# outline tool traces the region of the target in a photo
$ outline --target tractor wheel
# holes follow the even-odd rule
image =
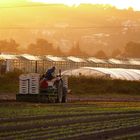
[[[62,103],[66,103],[67,101],[67,88],[65,87],[63,87],[63,92]]]
[[[62,103],[63,91],[63,85],[61,79],[58,83],[57,89],[58,93],[57,100],[58,103]]]

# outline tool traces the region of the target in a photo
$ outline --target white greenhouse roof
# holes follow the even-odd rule
[[[106,61],[102,59],[98,59],[93,57],[91,57],[87,59],[88,61],[96,63],[101,63],[105,64],[106,62]]]
[[[42,60],[37,56],[35,56],[27,54],[22,54],[24,55],[19,55],[22,57],[30,61],[37,61]]]
[[[54,56],[50,55],[48,55],[45,57],[51,61],[58,62],[64,62],[66,60],[61,57]]]
[[[139,58],[131,59],[133,58],[129,59],[117,59],[113,58],[109,59],[100,59],[93,57],[86,58],[86,59],[84,58],[72,56],[64,57],[60,57],[51,55],[41,56],[36,56],[28,54],[15,55],[7,54],[0,54],[0,60],[12,60],[23,59],[31,61],[37,61],[46,60],[54,62],[65,62],[65,61],[77,63],[82,63],[82,62],[86,63],[91,62],[97,64],[111,64],[115,65],[113,64],[124,65],[131,65],[140,66],[140,60]]]
[[[140,59],[129,59],[129,63],[132,65],[140,65]]]
[[[2,54],[0,56],[0,60],[14,60],[18,59],[16,55],[12,55]]]
[[[72,56],[67,57],[67,59],[71,61],[78,63],[85,62],[86,62],[84,59]]]
[[[108,60],[108,62],[112,64],[126,64],[125,61],[124,61],[117,59],[112,59],[114,58]]]
[[[140,81],[140,70],[131,69],[115,68],[104,68],[88,67],[83,67],[81,68],[70,70],[65,71],[61,74],[66,75],[72,75],[76,76],[81,75],[89,76],[98,77],[96,76],[101,77],[109,77],[113,79],[117,79],[128,80]]]

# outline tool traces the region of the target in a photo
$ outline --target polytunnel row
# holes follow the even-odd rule
[[[128,80],[140,81],[140,70],[132,69],[116,68],[104,68],[88,67],[81,67],[81,68],[69,70],[67,70],[62,73],[64,75],[75,76],[84,75],[82,76],[98,77],[108,77],[113,79],[117,79]]]

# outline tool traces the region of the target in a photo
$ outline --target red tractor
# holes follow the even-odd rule
[[[50,102],[54,102],[63,103],[67,102],[67,87],[65,85],[64,81],[61,77],[57,77],[52,80],[48,80],[44,79],[40,81],[40,95],[44,95],[47,96],[47,97],[49,101]]]
[[[43,102],[62,103],[66,103],[67,101],[68,83],[68,78],[65,76],[58,76],[55,78],[51,80],[47,80],[44,78],[40,80],[40,78],[39,74],[29,74],[25,75],[21,75],[20,78],[20,86],[19,84],[20,89],[19,93],[16,96],[17,101],[21,101],[38,102]]]

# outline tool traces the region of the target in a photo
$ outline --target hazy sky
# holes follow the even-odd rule
[[[78,41],[82,42],[81,47],[85,51],[90,52],[93,48],[94,52],[98,49],[106,50],[108,46],[107,52],[111,53],[113,49],[119,48],[122,49],[125,44],[131,40],[135,41],[139,41],[140,32],[139,28],[140,26],[140,22],[139,18],[140,16],[140,12],[135,12],[131,10],[126,11],[122,11],[112,8],[105,10],[103,5],[98,10],[95,5],[93,6],[90,5],[80,6],[78,8],[65,6],[42,6],[42,4],[38,4],[38,2],[49,4],[63,4],[71,6],[77,6],[82,3],[97,4],[110,4],[115,6],[119,8],[124,8],[133,7],[133,9],[140,11],[140,0],[0,0],[0,39],[8,39],[12,38],[16,40],[20,45],[21,43],[21,48],[26,48],[28,44],[35,42],[37,38],[47,38],[48,42],[53,42],[53,44],[61,46],[66,49],[71,47],[74,43],[72,42]],[[103,26],[103,28],[96,28],[96,26]]]
[[[9,4],[7,5],[14,4],[20,4],[20,3],[22,4],[24,2],[38,2],[56,4],[64,4],[70,6],[76,5],[74,6],[76,6],[82,3],[98,4],[110,4],[117,7],[117,8],[122,9],[126,8],[131,7],[135,10],[139,10],[140,12],[140,0],[0,0],[0,6],[2,6],[2,4]]]
[[[70,6],[75,5],[79,5],[81,3],[87,3],[96,4],[94,3],[98,4],[96,3],[101,4],[110,4],[116,6],[118,8],[122,8],[120,9],[131,7],[133,7],[133,9],[138,10],[140,10],[140,0],[30,0],[33,2],[38,2],[53,3],[62,3]]]

